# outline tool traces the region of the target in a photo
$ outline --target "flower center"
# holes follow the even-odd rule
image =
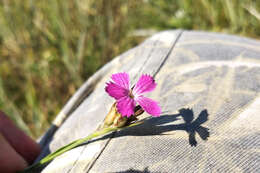
[[[130,89],[129,94],[128,94],[130,98],[134,99],[134,96],[132,92],[134,90]]]

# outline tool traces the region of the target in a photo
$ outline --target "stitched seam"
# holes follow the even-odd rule
[[[90,171],[94,165],[95,163],[101,155],[109,143],[115,135],[116,132],[113,132],[105,144],[101,150],[95,157],[96,158],[91,161],[93,162],[90,162],[84,170],[85,172],[86,170],[86,173]]]
[[[181,36],[184,31],[185,30],[181,30],[179,34],[175,40],[173,44],[168,53],[160,65],[157,70],[153,75],[154,79],[155,77],[159,72],[164,65],[167,60],[175,47]]]
[[[144,69],[145,66],[150,59],[153,52],[154,52],[155,48],[154,48],[158,43],[158,41],[155,41],[153,44],[153,48],[152,49],[149,53],[144,63],[143,62],[143,67],[142,65],[139,71],[139,74],[141,74],[141,73]]]
[[[66,172],[68,173],[72,172],[71,171],[76,165],[82,154],[84,153],[85,147],[84,147],[77,158],[74,162],[70,169]]]
[[[159,72],[169,57],[169,56],[173,50],[179,39],[184,31],[182,30],[181,30],[174,42],[172,46],[169,51],[165,57],[157,70],[154,74],[153,77],[155,77]],[[108,145],[109,143],[115,135],[116,134],[116,130],[115,132],[113,132],[111,136],[106,143],[95,159],[94,159],[92,163],[90,163],[91,165],[87,168],[86,172],[89,172],[93,167],[95,163],[101,155]],[[146,61],[144,63],[145,65],[150,58],[151,56],[151,53],[149,53],[149,54]],[[157,41],[153,44],[155,45],[159,42]],[[152,52],[155,50],[153,49],[150,51]],[[141,67],[140,72],[142,69]]]
[[[87,165],[91,165],[86,167],[86,169],[88,169],[83,171],[89,172],[94,165],[95,163],[101,155],[105,149],[106,147],[114,136],[116,132],[113,132],[111,136],[105,144],[101,150],[95,158],[96,159],[93,159],[92,163],[91,163]],[[148,55],[145,61],[144,62],[142,67],[140,68],[139,73],[143,70],[143,66],[148,62],[151,56],[153,51],[154,51],[154,48],[153,48]],[[157,40],[154,44],[153,42],[153,47],[154,47],[156,46],[158,41]],[[137,77],[136,75],[135,77]]]

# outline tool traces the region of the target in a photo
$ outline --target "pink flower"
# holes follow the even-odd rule
[[[111,78],[113,81],[108,82],[106,87],[105,89],[108,94],[112,97],[116,99],[116,105],[117,109],[122,116],[126,116],[129,117],[134,114],[134,109],[137,103],[142,107],[145,111],[153,116],[160,116],[161,112],[161,109],[157,102],[149,98],[143,96],[142,94],[147,93],[145,92],[150,92],[155,89],[156,85],[156,84],[152,76],[146,74],[141,76],[138,81],[134,87],[130,88],[130,84],[129,77],[128,73],[115,73],[117,74],[113,74]]]

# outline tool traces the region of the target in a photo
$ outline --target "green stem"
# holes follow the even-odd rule
[[[30,172],[44,164],[49,162],[53,160],[53,159],[70,150],[92,139],[106,134],[110,132],[112,132],[123,129],[123,128],[128,127],[134,126],[140,124],[141,122],[137,123],[134,123],[124,127],[109,127],[101,129],[96,131],[84,138],[76,140],[60,148],[56,151],[48,155],[38,162],[30,166],[24,170],[23,169],[22,173],[26,173]]]
[[[111,128],[107,128],[97,131],[96,131],[93,133],[84,138],[80,139],[77,140],[59,149],[53,153],[50,154],[41,160],[40,163],[43,164],[52,160],[56,157],[76,147],[92,139],[105,134],[113,131],[115,131],[119,128],[113,128],[109,127]]]

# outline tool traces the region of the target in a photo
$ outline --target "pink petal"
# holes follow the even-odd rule
[[[106,87],[105,90],[110,96],[115,98],[117,100],[123,97],[128,96],[129,91],[126,89],[112,82],[108,82]]]
[[[152,99],[144,97],[145,96],[139,96],[136,100],[145,111],[153,116],[160,116],[161,112],[161,109],[157,102],[152,100]]]
[[[152,76],[148,75],[142,75],[139,79],[133,90],[133,94],[135,95],[139,95],[144,93],[149,92],[155,89],[156,85],[155,81]]]
[[[123,72],[121,73],[117,73],[112,75],[112,77],[111,77],[114,82],[118,85],[126,89],[129,89],[129,82],[130,84],[129,80],[129,76],[128,73]]]
[[[118,99],[117,105],[117,109],[119,113],[123,116],[125,116],[129,117],[134,114],[134,109],[136,104],[134,100],[127,96],[125,97],[124,97],[119,100]]]

